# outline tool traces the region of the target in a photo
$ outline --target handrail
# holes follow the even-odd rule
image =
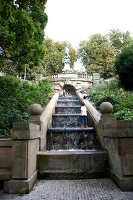
[[[46,140],[47,136],[46,138],[47,134],[46,136],[47,132],[47,129],[51,126],[52,122],[52,116],[55,110],[55,108],[57,101],[59,97],[59,93],[55,93],[51,100],[50,101],[47,105],[43,112],[42,113],[40,117],[41,125],[41,130],[42,134],[41,135],[40,146],[40,150],[46,150]]]
[[[97,124],[100,120],[102,114],[96,110],[96,109],[88,100],[84,99],[83,100],[82,94],[78,93],[77,94],[81,102],[85,102],[84,103],[87,108],[90,115]]]

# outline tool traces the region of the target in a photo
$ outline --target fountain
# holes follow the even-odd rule
[[[47,149],[50,150],[95,150],[96,146],[96,142],[95,129],[89,125],[89,119],[88,122],[88,128],[81,128],[80,119],[80,109],[81,105],[79,100],[78,99],[75,95],[70,95],[70,94],[66,96],[61,96],[58,101],[55,110],[55,114],[53,114],[52,127],[48,129],[47,140]]]
[[[46,143],[47,149],[38,153],[37,159],[38,177],[42,179],[71,179],[90,178],[105,177],[106,173],[105,172],[107,167],[108,161],[107,156],[107,152],[99,147],[94,126],[92,126],[92,121],[89,115],[88,118],[88,128],[81,128],[80,117],[80,113],[81,103],[76,94],[75,88],[72,85],[67,84],[62,88],[62,92],[64,89],[67,93],[59,97],[57,104],[55,108],[55,113],[53,113],[51,126],[47,130]],[[69,51],[67,47],[65,50],[65,56],[63,60],[63,65],[64,65],[62,78],[70,76],[71,73]]]

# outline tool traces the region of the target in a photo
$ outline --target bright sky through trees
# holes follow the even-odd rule
[[[133,0],[47,0],[46,8],[46,12],[48,16],[48,23],[45,30],[45,35],[56,41],[62,41],[66,40],[70,42],[74,46],[72,47],[77,47],[79,42],[82,40],[86,40],[91,34],[99,33],[106,34],[112,29],[119,29],[122,31],[128,31],[133,34]]]

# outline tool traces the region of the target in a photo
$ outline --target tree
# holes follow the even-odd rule
[[[112,29],[108,35],[110,41],[112,46],[115,47],[116,51],[119,52],[124,48],[131,45],[133,41],[133,39],[130,34],[130,32],[126,31],[127,32],[123,32],[117,29],[118,30],[113,29],[113,31]]]
[[[64,56],[64,49],[68,44],[69,48],[69,51],[71,59],[71,66],[72,66],[76,58],[76,52],[72,47],[70,43],[66,42],[55,42],[51,39],[50,38],[46,38],[44,44],[45,48],[45,52],[44,57],[42,63],[43,66],[45,70],[45,74],[48,75],[50,75],[61,72],[62,70],[62,60]]]
[[[25,64],[31,68],[38,65],[43,57],[44,53],[44,48],[43,44],[44,36],[44,28],[47,22],[47,16],[44,12],[45,8],[46,0],[29,0],[25,1],[21,0],[1,0],[0,5],[0,43],[1,51],[0,58],[1,70],[8,73],[16,73],[24,71]]]
[[[115,67],[116,73],[119,77],[120,84],[123,85],[121,86],[128,90],[133,90],[133,45],[130,46],[122,50],[122,52],[117,55],[115,63]]]
[[[111,47],[111,45],[106,36],[104,36],[100,34],[93,34],[95,35],[91,35],[91,37],[86,41],[82,41],[80,44],[78,51],[78,57],[81,57],[83,63],[88,73],[90,73],[99,72],[102,76],[102,77],[106,78],[110,77],[114,75],[114,62],[116,53],[114,47]]]
[[[38,83],[32,82],[27,82],[20,80],[13,76],[7,76],[9,75],[5,76],[0,77],[0,138],[3,137],[9,137],[13,123],[14,122],[22,122],[27,121],[29,117],[29,112],[28,112],[30,104],[36,103],[41,104],[43,108],[49,101],[51,97],[52,91],[52,85],[46,80],[36,82]]]

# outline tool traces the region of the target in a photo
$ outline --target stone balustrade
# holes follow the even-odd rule
[[[96,80],[96,81],[100,81],[100,74],[98,73],[89,74],[83,73],[84,74],[76,73],[63,73],[59,74],[55,74],[51,76],[50,76],[47,78],[51,80],[52,79],[68,78],[72,78],[83,79],[87,79],[92,82]]]

